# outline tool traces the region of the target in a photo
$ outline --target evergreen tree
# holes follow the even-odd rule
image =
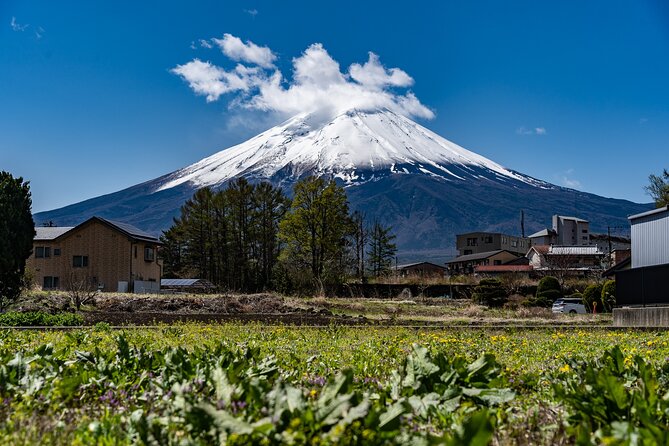
[[[644,188],[646,191],[652,198],[655,202],[657,208],[669,205],[669,171],[664,168],[662,175],[657,175],[651,174],[649,177],[649,185]]]
[[[0,310],[4,309],[7,305],[19,297],[27,259],[31,254],[35,234],[33,218],[31,212],[31,195],[28,182],[24,182],[22,178],[14,178],[10,173],[4,171],[0,173]]]
[[[343,278],[343,268],[346,251],[347,237],[352,233],[352,225],[348,210],[348,204],[345,191],[332,180],[328,182],[321,178],[308,177],[299,181],[294,188],[294,196],[290,208],[280,224],[279,238],[285,245],[280,258],[284,265],[288,266],[293,272],[308,271],[310,277],[319,287],[322,292],[325,286],[338,284]]]
[[[373,225],[370,234],[370,245],[368,254],[369,270],[374,277],[378,277],[389,271],[397,251],[396,246],[393,242],[396,236],[390,233],[392,228],[384,226],[377,221]]]
[[[253,199],[253,215],[255,242],[254,247],[255,259],[257,259],[257,266],[258,282],[261,288],[267,288],[271,282],[272,270],[278,259],[280,248],[278,237],[280,220],[284,217],[290,202],[282,191],[268,183],[262,183],[257,185]]]

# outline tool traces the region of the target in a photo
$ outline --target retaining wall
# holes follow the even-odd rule
[[[613,326],[618,327],[669,327],[669,307],[642,307],[640,308],[614,308],[613,313]]]

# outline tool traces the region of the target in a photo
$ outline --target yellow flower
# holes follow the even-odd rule
[[[317,391],[314,389],[312,389],[309,394],[310,397],[315,397],[317,395]]]
[[[565,365],[559,368],[559,371],[565,373],[569,372],[571,370],[571,366],[570,368],[569,364],[565,364]]]

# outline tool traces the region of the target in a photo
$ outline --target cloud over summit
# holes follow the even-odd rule
[[[342,72],[340,65],[319,42],[311,45],[299,56],[292,59],[292,78],[288,80],[274,64],[277,59],[276,55],[269,47],[261,47],[250,41],[244,42],[237,37],[225,33],[223,39],[211,39],[226,57],[238,63],[235,68],[228,70],[196,58],[182,65],[178,65],[170,71],[181,77],[196,94],[205,96],[208,102],[217,101],[223,94],[233,94],[231,105],[253,110],[271,111],[289,115],[306,112],[334,115],[353,109],[370,110],[386,108],[409,117],[432,118],[435,114],[419,101],[411,91],[402,93],[398,90],[412,86],[415,80],[400,68],[387,69],[376,54],[370,52],[367,61],[363,64],[355,63]]]

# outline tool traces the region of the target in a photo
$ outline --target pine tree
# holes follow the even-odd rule
[[[2,171],[0,175],[0,310],[4,309],[8,304],[14,301],[19,297],[25,269],[25,264],[32,251],[33,241],[35,235],[34,224],[31,211],[31,195],[28,182],[24,182],[21,177],[15,178],[8,172]]]
[[[352,246],[353,250],[353,256],[355,276],[362,282],[365,283],[365,251],[368,240],[369,232],[365,224],[365,218],[363,213],[359,211],[355,211],[352,216],[353,226]]]
[[[386,227],[377,221],[373,225],[370,234],[370,246],[368,254],[369,269],[372,275],[377,278],[390,270],[391,265],[397,251],[396,246],[392,241],[397,237],[390,233],[392,227]]]

